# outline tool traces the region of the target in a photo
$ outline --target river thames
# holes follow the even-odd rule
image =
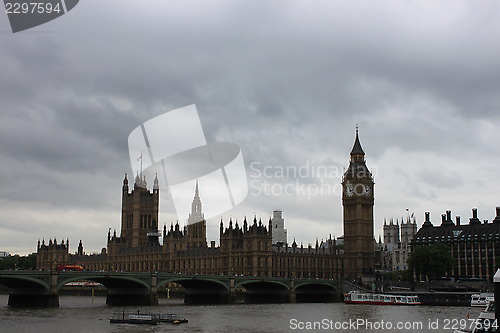
[[[60,296],[60,308],[17,309],[7,307],[8,295],[0,295],[0,332],[69,332],[73,333],[146,332],[269,332],[277,333],[286,332],[323,332],[327,331],[342,332],[453,332],[453,328],[469,327],[482,309],[462,307],[415,306],[411,307],[399,306],[350,305],[342,303],[257,304],[211,305],[184,305],[181,299],[160,299],[160,305],[149,307],[110,307],[105,304],[105,297],[69,296]],[[176,325],[162,323],[157,326],[118,324],[110,324],[109,319],[116,313],[124,311],[133,312],[139,310],[144,313],[172,313],[181,314],[190,321],[186,324]],[[471,320],[466,319],[468,313]]]

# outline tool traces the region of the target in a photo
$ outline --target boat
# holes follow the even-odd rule
[[[497,321],[495,318],[495,302],[491,301],[479,315],[476,320],[469,320],[463,322],[470,327],[463,327],[459,329],[454,330],[454,333],[489,333],[498,332],[498,326]],[[472,330],[467,330],[467,328],[472,328]]]
[[[494,294],[492,293],[483,293],[479,294],[473,294],[471,297],[471,302],[470,306],[475,307],[485,307],[491,302],[489,301],[494,301]]]
[[[182,316],[178,314],[157,314],[155,315],[151,315],[159,322],[165,322],[175,324],[188,323],[188,320]]]
[[[133,324],[142,324],[157,325],[158,321],[154,316],[146,314],[138,314],[140,313],[134,314],[127,314],[124,312],[116,314],[115,314],[113,318],[110,319],[110,323]]]
[[[418,296],[408,295],[379,294],[371,293],[361,293],[357,291],[351,291],[343,295],[345,304],[359,304],[382,305],[420,305],[421,303]]]
[[[138,324],[145,324],[156,325],[159,323],[166,323],[177,324],[186,323],[189,321],[182,316],[177,314],[141,314],[139,310],[137,313],[125,313],[124,311],[120,313],[115,313],[113,318],[110,319],[110,323],[115,323]]]

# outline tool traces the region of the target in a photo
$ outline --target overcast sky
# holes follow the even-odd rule
[[[282,209],[290,241],[307,243],[343,234],[341,196],[337,188],[354,142],[357,123],[368,166],[375,174],[375,237],[382,233],[383,218],[400,218],[414,212],[420,228],[426,210],[435,224],[440,224],[440,215],[449,209],[467,222],[473,207],[477,207],[480,219],[492,220],[500,200],[500,132],[500,3],[496,1],[360,1],[290,0],[162,1],[84,0],[64,16],[36,28],[13,34],[5,14],[0,15],[0,250],[24,254],[35,251],[38,238],[70,239],[72,253],[81,238],[87,254],[105,247],[108,227],[119,230],[123,174],[132,173],[127,140],[132,130],[151,118],[195,103],[207,141],[224,141],[239,144],[246,166],[250,192],[242,203],[208,221],[208,240],[218,240],[218,224],[220,220],[260,217],[267,222],[274,209]],[[186,221],[187,216],[177,216],[165,198],[161,204],[160,224]],[[200,185],[201,199],[220,189]],[[279,171],[300,169],[309,171],[305,176]],[[332,172],[315,174],[315,167]],[[265,193],[266,181],[274,193]]]

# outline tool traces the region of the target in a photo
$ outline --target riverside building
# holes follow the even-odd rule
[[[492,222],[488,222],[488,220],[481,221],[478,217],[478,213],[476,208],[472,208],[472,216],[469,220],[469,223],[463,224],[459,216],[456,216],[456,222],[452,221],[452,214],[450,210],[441,216],[441,225],[434,225],[431,221],[429,212],[425,212],[425,221],[415,236],[412,246],[427,246],[440,242],[449,246],[451,255],[454,259],[451,275],[457,279],[464,278],[478,278],[487,281],[491,281],[500,263],[500,207],[496,207],[496,215]]]

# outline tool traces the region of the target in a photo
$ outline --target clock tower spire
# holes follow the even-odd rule
[[[342,200],[343,205],[344,249],[344,277],[355,278],[365,275],[373,274],[374,264],[374,228],[373,217],[374,195],[374,183],[372,175],[368,169],[365,162],[365,154],[360,143],[358,126],[356,126],[356,135],[354,144],[350,154],[350,161],[349,166],[344,174],[342,182],[343,189]]]
[[[351,158],[351,162],[364,162],[364,158],[365,154],[360,143],[359,136],[359,129],[357,124],[356,127],[356,135],[355,142],[350,154]]]

